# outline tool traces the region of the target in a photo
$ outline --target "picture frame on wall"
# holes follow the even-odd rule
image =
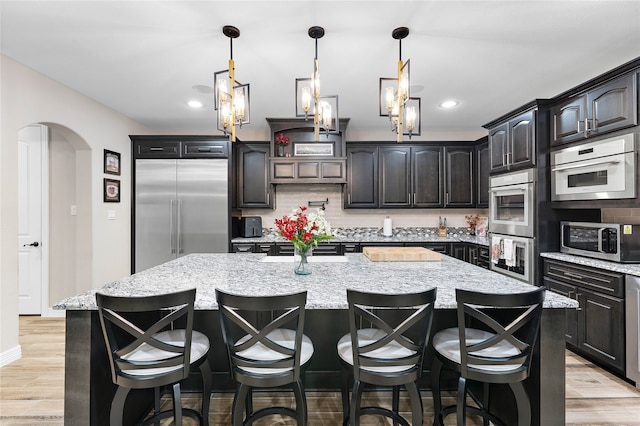
[[[120,181],[118,180],[105,178],[103,188],[103,202],[120,202]]]
[[[121,175],[121,170],[120,166],[121,162],[121,155],[120,153],[104,149],[104,173],[106,174]]]

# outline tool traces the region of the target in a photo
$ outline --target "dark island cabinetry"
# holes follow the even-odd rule
[[[581,140],[633,126],[638,125],[638,105],[637,72],[633,71],[615,78],[577,94],[562,99],[551,108],[551,128],[552,134],[551,145],[559,145]]]
[[[624,284],[624,274],[563,262],[544,259],[544,284],[549,290],[577,300],[579,304],[578,310],[566,309],[567,327],[565,334],[567,343],[571,348],[597,362],[622,374],[625,370],[625,351]]]
[[[273,208],[273,202],[272,185],[270,185],[268,179],[269,156],[270,148],[269,142],[261,143],[235,143],[236,185],[235,191],[237,208]]]

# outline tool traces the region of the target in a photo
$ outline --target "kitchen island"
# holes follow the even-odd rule
[[[456,324],[455,315],[455,288],[506,293],[530,290],[529,285],[446,256],[437,262],[373,262],[360,253],[337,257],[317,257],[312,265],[313,273],[307,276],[294,275],[292,258],[277,258],[256,254],[197,254],[189,255],[106,285],[99,290],[110,295],[139,296],[173,292],[189,288],[197,288],[195,329],[205,332],[213,343],[209,357],[214,375],[214,390],[233,390],[228,371],[226,356],[219,328],[214,288],[245,295],[273,295],[307,290],[308,294],[306,332],[314,342],[315,352],[306,374],[305,385],[308,390],[338,389],[340,365],[336,352],[336,344],[339,337],[348,332],[346,288],[385,293],[414,292],[434,287],[438,288],[433,332]],[[111,383],[109,370],[96,307],[94,290],[61,301],[54,308],[66,310],[65,401],[65,425],[105,424],[114,387]],[[578,306],[574,300],[548,292],[544,306],[541,330],[530,377],[526,385],[531,399],[534,424],[564,425],[564,333],[565,309]],[[514,409],[507,392],[502,402],[508,414]],[[185,386],[197,388],[197,372]],[[433,354],[430,350],[425,361],[425,370],[429,369]],[[424,383],[429,381],[426,373]]]

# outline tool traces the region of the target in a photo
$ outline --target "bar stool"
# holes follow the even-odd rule
[[[251,424],[260,418],[276,414],[284,415],[296,419],[298,425],[307,425],[307,404],[301,377],[301,368],[310,361],[314,348],[311,340],[303,334],[307,292],[284,295],[253,297],[229,294],[216,288],[216,297],[220,313],[220,324],[229,359],[231,375],[238,384],[235,392],[232,409],[232,425],[237,426]],[[295,410],[288,407],[268,407],[253,411],[252,393],[254,388],[274,388],[291,385],[296,399]],[[246,417],[243,421],[243,414],[246,410]]]
[[[529,292],[513,294],[492,294],[456,289],[458,327],[446,329],[439,332],[433,338],[435,355],[431,371],[431,384],[434,402],[434,425],[442,425],[447,414],[457,412],[457,425],[465,425],[467,412],[483,417],[485,426],[490,421],[496,424],[505,424],[489,411],[489,384],[509,384],[516,401],[519,426],[531,424],[531,411],[529,398],[522,383],[529,375],[532,356],[539,330],[542,308],[545,292],[544,288],[538,288]],[[440,389],[440,374],[443,367],[453,370],[459,374],[456,405],[442,408]],[[482,382],[482,401],[468,389],[469,381]],[[467,396],[471,397],[477,407],[467,405]],[[473,319],[475,328],[471,328],[469,324]]]
[[[347,296],[349,307],[349,317],[350,333],[342,337],[337,344],[337,351],[343,365],[342,372],[342,386],[343,424],[360,425],[360,416],[367,414],[381,415],[392,419],[394,424],[410,425],[399,413],[399,388],[404,385],[410,398],[413,425],[423,425],[423,408],[417,381],[421,376],[425,348],[429,339],[437,288],[423,292],[408,294],[382,294],[362,292],[348,289]],[[392,410],[382,407],[361,407],[361,400],[365,384],[392,388]],[[349,402],[349,378],[352,374],[354,379],[351,402]]]
[[[196,419],[203,425],[208,425],[208,415],[211,391],[211,372],[207,357],[210,345],[207,336],[193,329],[194,305],[196,290],[192,289],[175,293],[142,297],[118,297],[97,293],[96,298],[102,331],[107,349],[113,383],[118,386],[111,404],[110,415],[110,426],[123,425],[123,408],[130,389],[154,389],[154,415],[141,424],[155,423],[162,419],[174,416],[175,425],[181,425],[183,414]],[[191,367],[199,367],[203,379],[202,413],[181,406],[180,381],[188,377]],[[172,386],[173,409],[160,412],[160,387]]]

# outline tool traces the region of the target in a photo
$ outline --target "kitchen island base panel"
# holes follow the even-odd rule
[[[108,425],[110,402],[116,389],[112,382],[97,312],[66,310],[65,389],[65,426]],[[565,374],[564,309],[543,309],[541,333],[536,347],[531,375],[524,384],[530,396],[532,409],[532,425],[563,425],[565,417]],[[305,333],[314,341],[315,353],[304,375],[305,390],[339,390],[340,364],[336,350],[337,339],[348,332],[347,310],[332,310],[312,309],[307,311]],[[209,357],[212,368],[214,392],[226,391],[233,392],[235,386],[228,372],[228,364],[219,325],[218,310],[199,310],[195,312],[194,328],[208,335],[212,346]],[[153,403],[153,393],[131,392],[126,407],[126,418],[137,419],[149,412]],[[434,332],[456,324],[454,309],[439,309],[434,312]],[[497,386],[492,398],[509,423],[513,418],[513,409],[503,402],[510,400],[507,391]],[[182,386],[185,391],[199,392],[201,383],[200,373],[196,370]],[[428,389],[428,370],[421,379],[422,398],[431,398]],[[429,368],[433,355],[433,348],[427,352],[424,365]]]

